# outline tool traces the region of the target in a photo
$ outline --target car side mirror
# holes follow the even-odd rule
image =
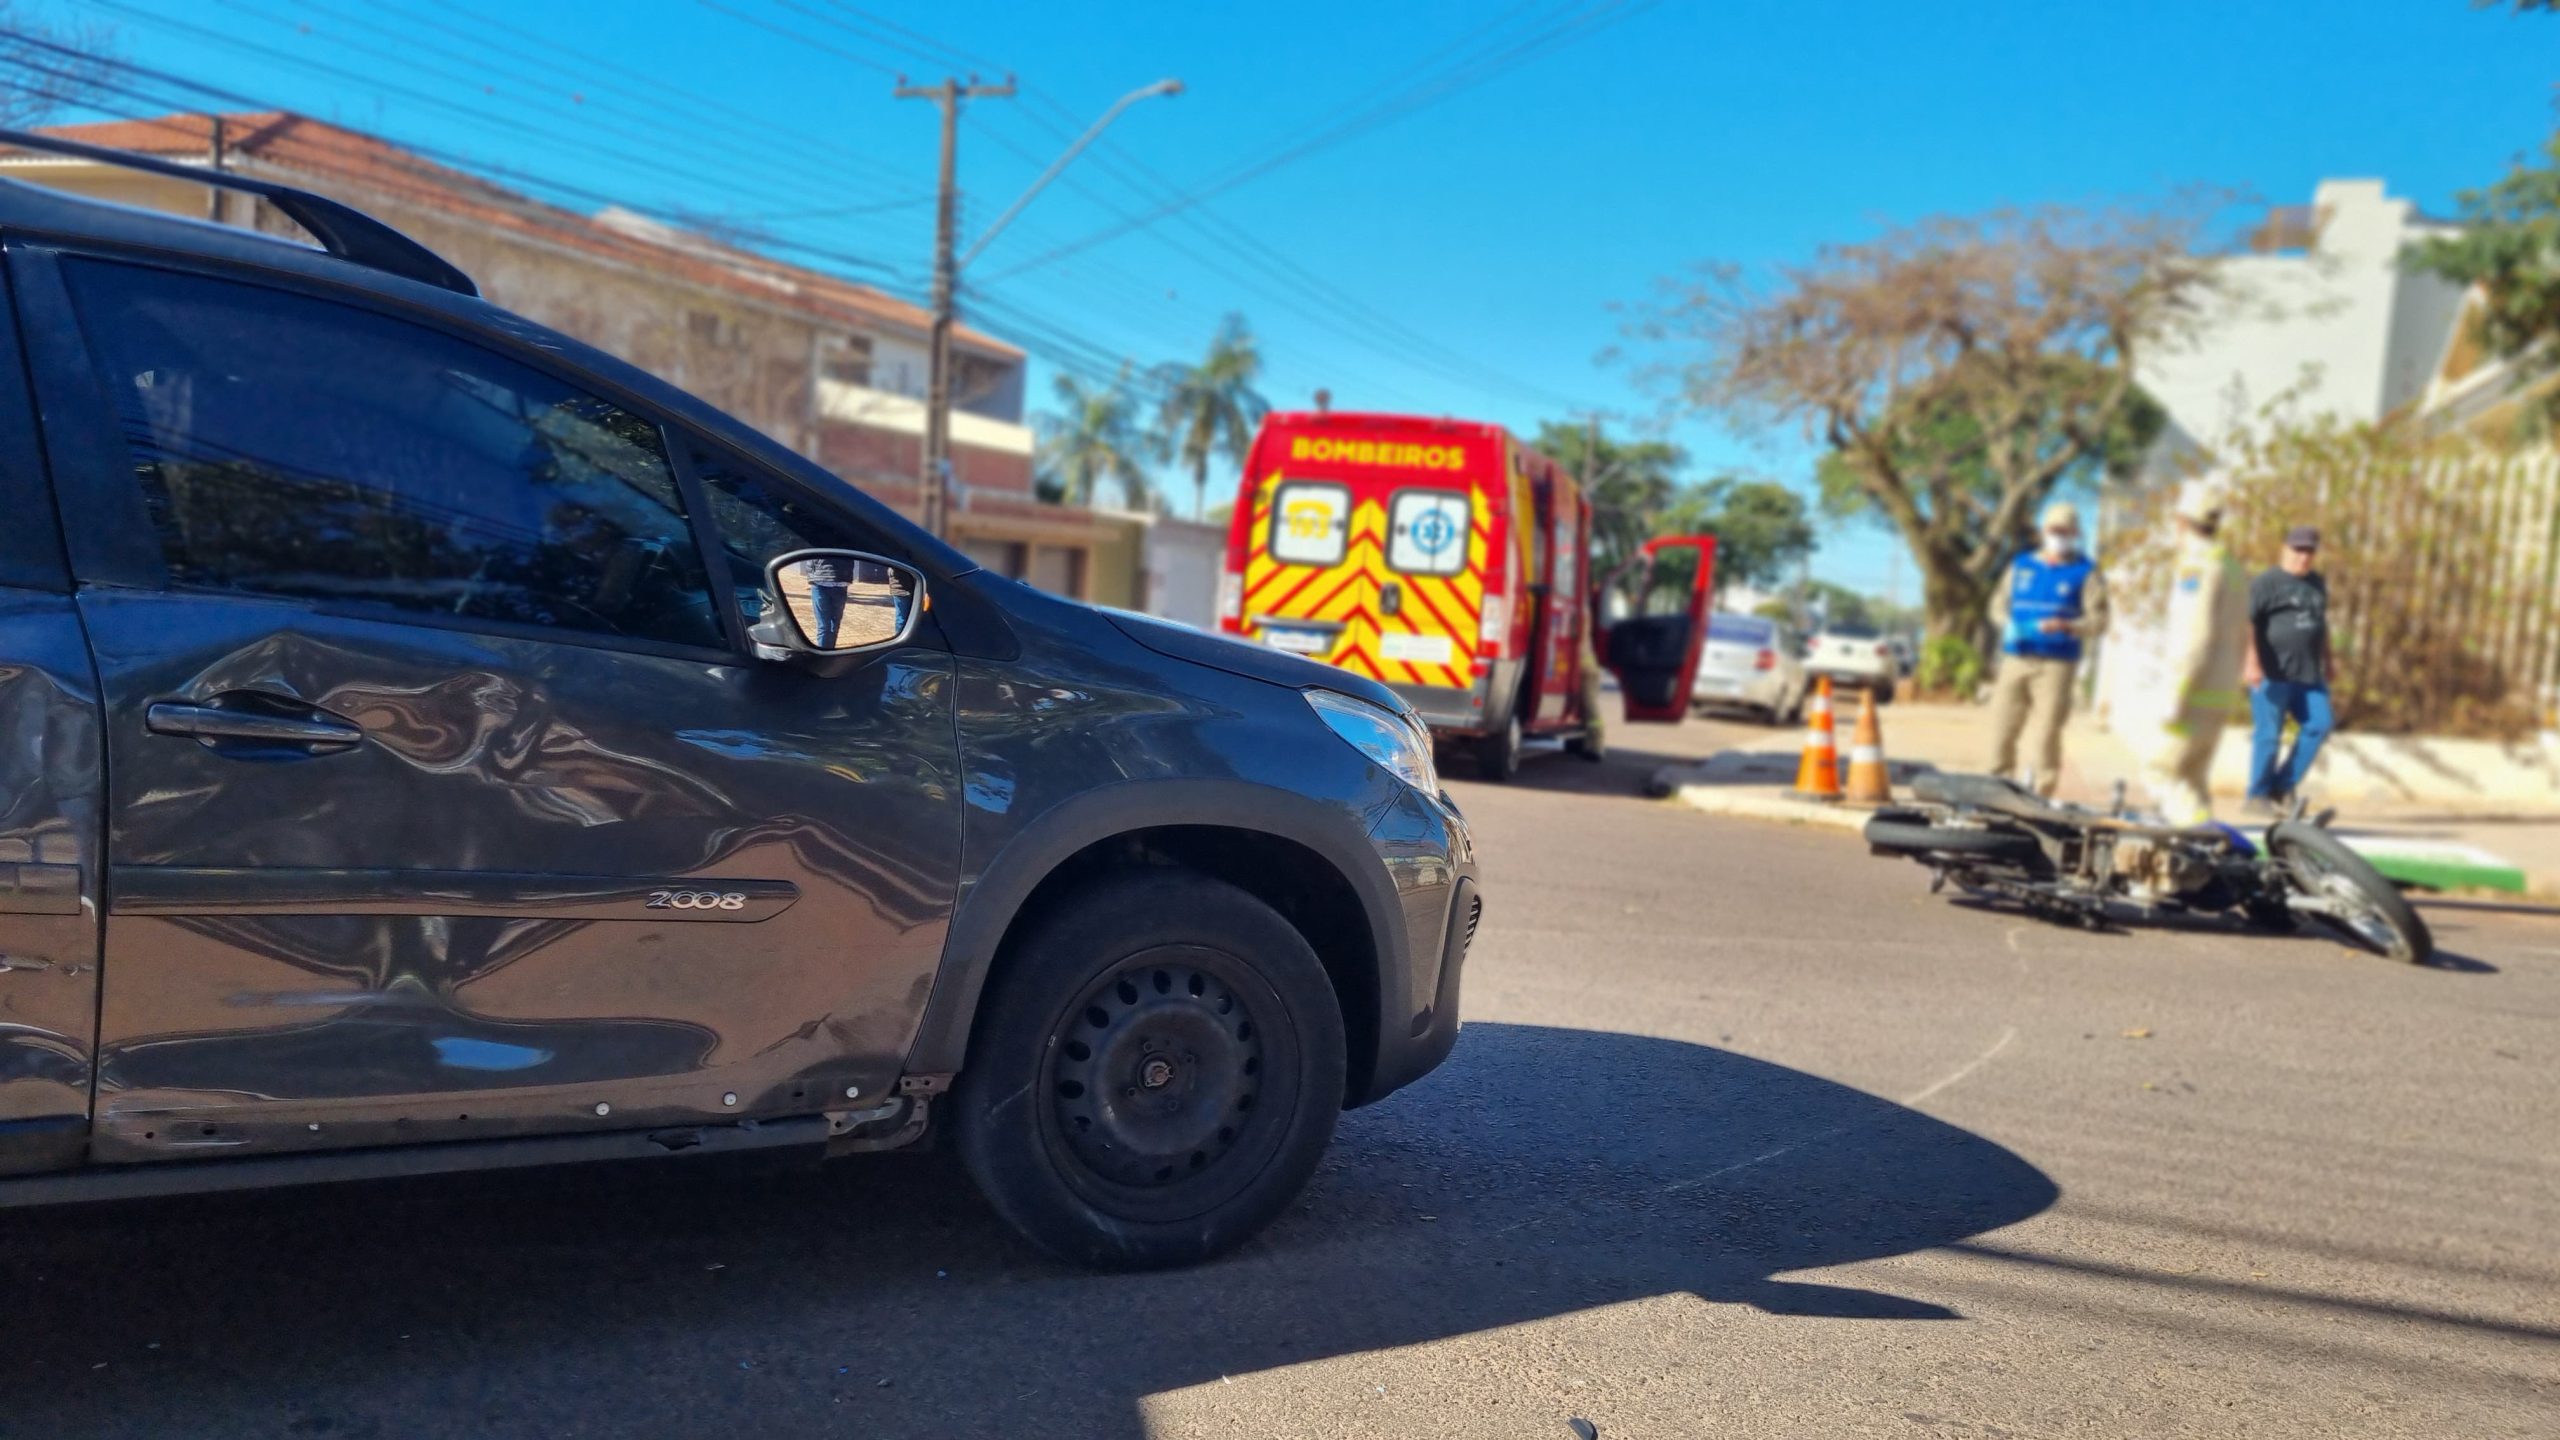
[[[811,549],[786,553],[769,562],[765,575],[766,611],[750,627],[750,639],[759,658],[788,659],[805,655],[841,655],[889,647],[910,639],[927,604],[924,577],[914,568],[873,555],[845,550]]]

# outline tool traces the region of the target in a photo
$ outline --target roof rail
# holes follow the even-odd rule
[[[259,196],[308,232],[328,253],[350,262],[469,296],[478,296],[477,286],[463,271],[395,228],[353,208],[308,191],[227,171],[185,164],[40,133],[0,128],[0,144],[25,150],[64,155]]]

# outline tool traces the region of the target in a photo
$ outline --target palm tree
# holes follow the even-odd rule
[[[1108,387],[1089,385],[1070,374],[1057,376],[1054,386],[1059,412],[1039,414],[1034,421],[1039,434],[1037,463],[1044,480],[1056,485],[1065,504],[1092,506],[1101,482],[1116,481],[1130,509],[1155,508],[1146,466],[1153,445],[1138,429],[1135,401],[1128,388],[1126,369]]]
[[[1195,518],[1205,515],[1209,465],[1214,457],[1223,457],[1240,467],[1269,404],[1253,386],[1263,368],[1258,348],[1241,314],[1229,314],[1223,322],[1201,364],[1160,366],[1155,377],[1162,394],[1157,421],[1159,442],[1165,453],[1190,471],[1195,483]]]

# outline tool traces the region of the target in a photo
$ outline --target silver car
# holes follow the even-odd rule
[[[1786,626],[1770,619],[1720,612],[1710,617],[1709,630],[1692,691],[1693,709],[1743,709],[1775,723],[1789,722],[1798,716],[1810,683],[1801,660],[1799,643]]]

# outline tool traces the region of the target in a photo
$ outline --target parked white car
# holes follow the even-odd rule
[[[1879,704],[1890,703],[1895,696],[1900,669],[1890,643],[1872,626],[1846,624],[1830,626],[1815,636],[1806,649],[1805,668],[1812,677],[1830,677],[1835,688],[1871,688]]]
[[[1738,709],[1756,714],[1775,724],[1796,719],[1810,685],[1795,636],[1784,624],[1763,618],[1720,612],[1710,617],[1708,634],[1693,687],[1692,704],[1695,709]]]

